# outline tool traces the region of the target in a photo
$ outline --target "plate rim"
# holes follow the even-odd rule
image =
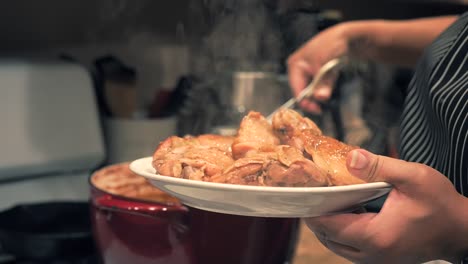
[[[285,187],[263,186],[256,186],[221,183],[217,183],[201,181],[179,178],[146,172],[139,169],[146,164],[144,168],[151,164],[153,157],[148,155],[147,157],[139,158],[130,162],[129,167],[133,172],[150,180],[187,186],[212,189],[251,192],[274,193],[320,193],[343,192],[368,190],[385,189],[389,189],[393,188],[392,185],[386,182],[377,182],[358,184],[339,186],[309,187]],[[153,170],[155,169],[151,166]]]

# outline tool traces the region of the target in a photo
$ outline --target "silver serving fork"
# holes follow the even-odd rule
[[[290,108],[294,107],[296,103],[311,95],[315,89],[322,80],[325,75],[332,70],[336,70],[344,66],[347,60],[346,56],[340,58],[332,59],[322,66],[317,73],[310,84],[305,87],[297,97],[294,97],[290,99],[271,113],[265,118],[271,123],[272,118],[275,113],[279,110],[283,108]]]

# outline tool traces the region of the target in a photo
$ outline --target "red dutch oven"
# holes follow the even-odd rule
[[[181,204],[174,198],[151,186],[143,178],[132,173],[128,168],[128,163],[106,166],[97,171],[90,177],[91,195],[91,211],[93,234],[102,262],[113,264],[125,263],[198,264],[282,264],[290,262],[296,245],[298,230],[298,219],[249,217],[215,213],[188,207]]]

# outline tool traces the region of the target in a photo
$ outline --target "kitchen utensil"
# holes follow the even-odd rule
[[[211,132],[216,134],[227,135],[231,135],[235,134],[242,118],[250,111],[256,111],[265,115],[273,111],[275,107],[291,97],[291,92],[288,86],[286,77],[272,72],[252,71],[241,71],[232,73],[231,87],[225,88],[228,90],[220,95],[223,107],[223,110]]]
[[[239,71],[241,72],[234,72],[232,78],[232,96],[231,94],[229,105],[244,113],[247,111],[252,110],[265,114],[270,113],[278,103],[291,95],[289,88],[287,86],[286,77],[282,81],[282,76],[271,72]]]
[[[271,122],[273,116],[279,109],[286,108],[292,108],[296,103],[313,94],[316,88],[321,82],[326,75],[333,70],[337,70],[345,64],[347,58],[341,57],[343,58],[338,58],[330,60],[322,66],[314,77],[311,83],[304,88],[297,97],[294,97],[290,99],[282,105],[276,109],[267,116],[267,120]]]
[[[187,134],[196,135],[206,133],[218,133],[223,134],[226,130],[228,134],[239,125],[241,119],[247,112],[251,110],[260,112],[265,115],[274,110],[277,105],[279,105],[291,97],[291,92],[287,84],[287,79],[285,75],[281,75],[273,72],[261,71],[236,71],[232,72],[226,72],[210,76],[210,79],[201,80],[192,76],[190,83],[190,89],[185,89],[184,103],[180,108],[178,126],[178,135],[183,136]]]
[[[10,255],[14,262],[7,263],[96,263],[89,254],[95,254],[92,236],[88,201],[89,197],[89,172],[99,166],[105,157],[105,152],[94,87],[90,73],[85,66],[74,62],[51,59],[35,59],[22,57],[0,59],[0,118],[2,122],[2,135],[0,139],[0,145],[3,150],[0,157],[0,262],[6,264],[4,255]]]
[[[236,216],[205,211],[183,205],[176,199],[150,185],[144,178],[129,171],[128,162],[105,167],[95,172],[90,178],[91,192],[91,212],[95,238],[103,263],[117,264],[121,263],[204,264],[258,264],[286,264],[291,260],[297,238],[298,219],[286,218],[271,218]],[[107,179],[109,184],[98,184],[97,178]]]
[[[132,68],[126,65],[116,57],[112,56],[105,56],[97,59],[95,62],[96,72],[99,76],[100,83],[98,89],[99,93],[98,94],[104,104],[107,113],[116,118],[132,118],[136,111],[137,106],[136,75],[136,71]]]
[[[96,99],[90,74],[82,65],[61,61],[31,60],[19,59],[0,59],[0,120],[2,120],[2,135],[0,139],[0,148],[4,150],[0,154],[0,180],[6,179],[10,180],[41,175],[60,174],[73,171],[84,171],[96,168],[103,160],[105,155],[101,127],[96,104]]]
[[[380,182],[342,186],[320,187],[278,187],[252,186],[207,182],[157,175],[151,164],[152,156],[133,161],[130,165],[130,169],[136,173],[148,179],[153,185],[177,198],[185,205],[214,212],[238,215],[264,217],[311,217],[351,211],[367,203],[388,193],[391,189],[391,184]]]
[[[11,255],[18,261],[31,261],[31,263],[52,263],[52,260],[70,261],[65,263],[72,263],[71,261],[76,261],[94,258],[95,251],[91,228],[89,209],[89,204],[86,202],[63,202],[30,203],[18,205],[4,211],[0,212],[0,243],[2,246],[2,251]]]

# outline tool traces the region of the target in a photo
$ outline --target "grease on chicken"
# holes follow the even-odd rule
[[[303,117],[293,110],[287,109],[282,109],[273,117],[273,126],[274,130],[280,137],[283,143],[291,145],[295,147],[309,155],[315,164],[320,168],[326,172],[332,185],[344,185],[364,183],[364,181],[354,176],[347,170],[346,163],[346,158],[349,151],[358,148],[356,147],[347,145],[333,138],[322,135],[321,131],[310,119]]]
[[[277,112],[273,117],[272,125],[258,112],[251,112],[243,118],[236,137],[231,137],[212,135],[203,135],[196,137],[187,136],[182,138],[173,136],[160,143],[153,156],[153,166],[159,174],[169,176],[204,181],[248,185],[271,186],[310,187],[355,184],[365,182],[349,174],[346,165],[346,156],[349,151],[355,148],[330,137],[324,136],[316,124],[293,110],[285,109]]]
[[[232,147],[232,152],[235,159],[241,158],[251,151],[257,152],[260,151],[274,151],[274,146],[279,145],[280,141],[278,137],[275,134],[271,126],[265,118],[260,113],[256,112],[251,112],[242,119],[237,135],[234,140]]]
[[[346,158],[349,151],[358,148],[347,145],[333,138],[324,136],[311,135],[308,130],[304,132],[305,144],[305,150],[312,158],[315,164],[316,164],[321,168],[327,171],[330,181],[334,185],[346,185],[364,183],[363,180],[352,175],[348,170],[346,164]]]
[[[224,169],[232,165],[234,161],[230,150],[234,138],[215,135],[204,135],[197,137],[188,136],[183,138],[173,136],[160,143],[153,156],[153,166],[159,174],[163,175],[189,179],[209,181],[209,178],[222,173]]]
[[[303,131],[310,130],[310,133],[317,135],[322,135],[322,132],[316,124],[312,120],[305,118],[297,112],[292,110],[286,109],[281,109],[273,115],[272,122],[272,127],[275,133],[279,138],[282,144],[286,144],[297,148],[301,150],[303,149],[304,144],[302,136]]]
[[[238,158],[231,167],[224,172],[227,183],[250,185],[285,186],[328,186],[328,180],[325,173],[318,168],[312,161],[306,159],[299,150],[291,146],[279,145],[280,141],[273,131],[271,126],[263,116],[257,112],[250,112],[241,122],[237,137],[234,141],[232,148],[234,157]]]

